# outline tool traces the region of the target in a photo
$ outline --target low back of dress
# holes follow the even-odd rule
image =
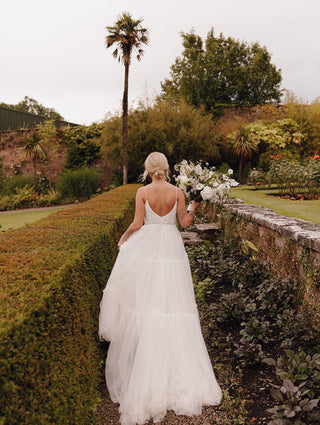
[[[146,200],[145,207],[145,217],[144,221],[146,225],[151,224],[164,224],[175,225],[176,223],[176,218],[177,200],[175,203],[173,207],[170,212],[163,216],[161,216],[154,212],[149,204],[148,200]]]

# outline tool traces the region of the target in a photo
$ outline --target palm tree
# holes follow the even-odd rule
[[[143,19],[134,20],[129,12],[123,12],[118,18],[114,26],[107,26],[108,34],[106,37],[106,47],[108,48],[116,44],[117,46],[113,53],[113,57],[124,64],[125,68],[124,88],[122,104],[122,125],[123,147],[123,184],[127,184],[128,154],[127,156],[128,136],[128,88],[129,68],[131,61],[131,55],[134,50],[137,54],[137,60],[140,61],[144,53],[141,47],[143,44],[147,45],[149,41],[148,30],[141,26]]]
[[[25,144],[23,148],[23,155],[22,160],[32,161],[33,165],[33,171],[34,173],[33,177],[34,185],[34,191],[36,188],[36,174],[37,162],[47,157],[47,153],[41,143],[41,137],[38,131],[32,129],[32,131],[25,141]]]
[[[228,137],[228,139],[231,144],[232,149],[239,158],[239,166],[238,173],[239,179],[241,182],[243,164],[244,160],[252,157],[253,153],[258,150],[258,144],[256,140],[251,138],[249,129],[242,125],[238,130],[231,133]]]

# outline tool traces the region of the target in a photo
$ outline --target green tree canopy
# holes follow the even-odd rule
[[[151,108],[140,105],[139,109],[129,112],[129,141],[128,145],[129,163],[129,181],[136,181],[142,171],[145,158],[153,151],[163,152],[167,157],[172,171],[174,164],[184,159],[196,161],[201,160],[214,162],[220,157],[220,145],[215,133],[215,124],[210,115],[204,113],[203,108],[196,109],[182,101],[173,107],[171,102],[161,101]],[[121,117],[112,117],[104,123],[101,140],[101,151],[105,159],[116,165],[121,166]]]
[[[101,134],[101,126],[95,123],[91,125],[89,126],[80,126],[73,128],[69,128],[65,129],[64,134],[67,145],[67,155],[65,169],[77,169],[83,167],[89,167],[95,163],[100,157],[100,146],[96,143]]]
[[[175,62],[171,67],[170,78],[161,83],[162,89],[161,98],[166,98],[174,101],[183,98],[196,107],[203,105],[207,112],[217,112],[222,106],[233,105],[260,105],[272,102],[279,102],[281,94],[280,85],[282,79],[280,70],[271,63],[271,56],[265,47],[261,47],[257,42],[250,44],[245,42],[241,42],[230,37],[226,38],[221,34],[216,37],[212,28],[204,43],[201,38],[192,31],[188,33],[181,33],[183,49],[182,55],[176,58]]]
[[[15,105],[3,103],[0,104],[0,106],[16,110],[30,113],[41,116],[49,120],[65,120],[54,108],[48,108],[41,104],[36,100],[25,95],[24,99]]]

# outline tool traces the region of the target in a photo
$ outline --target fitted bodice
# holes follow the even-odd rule
[[[154,212],[150,206],[148,200],[146,200],[145,205],[145,215],[144,222],[146,225],[151,224],[159,224],[174,225],[176,224],[176,220],[177,200],[175,203],[173,207],[170,212],[163,216],[161,216]]]

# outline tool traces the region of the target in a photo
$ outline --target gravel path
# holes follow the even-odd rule
[[[157,423],[157,425],[227,425],[231,423],[226,413],[218,410],[218,407],[211,406],[207,407],[204,407],[202,415],[191,417],[180,415],[176,415],[173,411],[169,411],[163,421]],[[98,408],[99,419],[99,425],[119,425],[120,416],[118,410],[119,405],[112,402],[105,385],[103,385],[101,389],[101,394],[102,400]],[[148,425],[153,425],[153,421],[149,421]]]

